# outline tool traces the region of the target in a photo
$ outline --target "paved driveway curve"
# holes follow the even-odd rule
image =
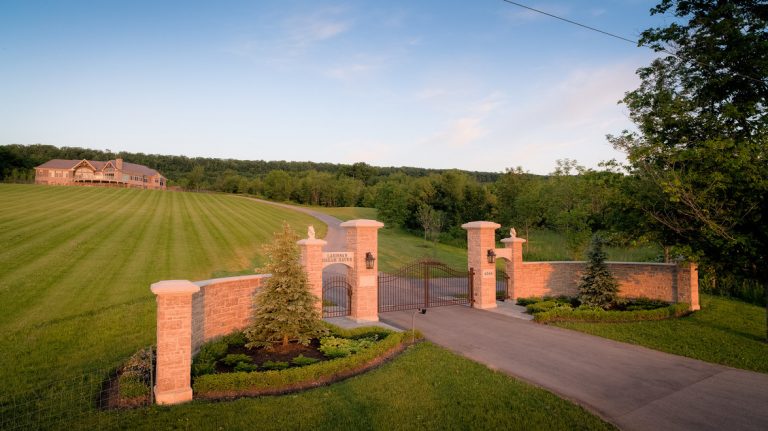
[[[304,207],[297,206],[269,201],[256,198],[244,197],[244,199],[253,200],[262,203],[301,212],[309,215],[321,221],[327,225],[327,233],[324,239],[327,243],[322,250],[326,252],[341,251],[345,248],[345,235],[344,231],[340,226],[341,220],[329,215]],[[306,234],[305,232],[299,232],[300,238],[304,238]]]
[[[429,308],[426,315],[416,315],[416,327],[431,341],[488,366],[542,387],[584,406],[625,430],[768,430],[768,375],[725,367],[564,329],[542,325],[491,312],[460,306]],[[382,321],[401,328],[410,328],[413,311],[400,311],[379,314]]]

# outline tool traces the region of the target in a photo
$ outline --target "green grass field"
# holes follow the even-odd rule
[[[0,429],[18,429],[199,428],[251,428],[255,420],[264,427],[295,428],[298,423],[329,429],[334,424],[368,427],[371,419],[383,429],[402,423],[404,427],[418,427],[422,424],[481,423],[523,427],[603,429],[607,425],[573,404],[427,344],[375,372],[341,384],[301,394],[211,404],[197,403],[171,408],[154,407],[122,412],[95,412],[95,399],[107,374],[139,348],[155,343],[155,301],[149,287],[152,282],[167,279],[200,279],[251,272],[263,260],[259,250],[285,219],[301,232],[314,223],[321,238],[327,228],[308,215],[225,195],[133,190],[0,184],[0,263]],[[395,253],[399,233],[383,243]],[[414,416],[401,414],[405,404],[414,406]],[[302,400],[302,416],[291,407]],[[416,249],[420,239],[412,236],[408,238]]]
[[[601,323],[559,322],[554,325],[624,342],[641,345],[654,349],[733,367],[768,373],[768,344],[764,342],[766,330],[765,308],[736,300],[702,294],[700,300],[702,309],[684,318],[654,321],[627,323]]]
[[[0,251],[0,346],[0,393],[6,395],[72,376],[86,369],[114,366],[140,347],[154,343],[155,301],[149,287],[152,282],[167,279],[205,279],[226,274],[249,273],[262,261],[260,247],[286,220],[300,232],[316,220],[306,215],[228,196],[139,190],[39,186],[2,184],[0,188],[0,242],[6,246]]]
[[[595,430],[616,429],[583,409],[546,391],[518,381],[428,343],[421,343],[409,349],[398,358],[373,371],[333,385],[291,395],[255,398],[216,403],[195,402],[178,407],[142,409],[124,413],[121,421],[132,429],[249,429],[272,430],[304,429],[311,430],[430,430],[453,429],[506,430]],[[92,428],[105,418],[94,417],[77,427]]]

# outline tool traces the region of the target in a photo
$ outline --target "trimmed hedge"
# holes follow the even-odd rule
[[[587,309],[583,308],[573,309],[566,307],[553,308],[551,310],[534,314],[534,321],[542,323],[561,321],[600,322],[608,322],[612,323],[621,322],[647,321],[660,320],[684,316],[690,313],[690,305],[686,303],[676,303],[667,307],[648,310],[620,311],[606,311],[598,308],[592,309]]]
[[[300,367],[281,370],[254,372],[240,372],[203,375],[195,378],[193,385],[194,397],[212,399],[229,398],[284,393],[318,386],[357,374],[379,364],[388,358],[402,350],[404,341],[409,340],[411,336],[410,332],[394,332],[381,328],[360,328],[347,330],[336,327],[328,327],[334,335],[355,338],[362,338],[376,334],[385,335],[382,339],[369,348],[350,356],[316,363]]]

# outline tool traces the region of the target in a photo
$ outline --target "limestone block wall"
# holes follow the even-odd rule
[[[260,274],[245,276],[224,278],[193,282],[201,289],[192,296],[192,353],[196,354],[202,344],[211,339],[247,327],[252,316],[254,304],[254,295],[269,275]]]
[[[698,277],[695,265],[686,264],[607,262],[608,267],[619,283],[619,296],[630,298],[643,297],[671,302],[689,302],[693,310],[698,309]],[[586,266],[586,262],[522,262],[521,285],[515,287],[514,297],[577,295],[580,277]]]

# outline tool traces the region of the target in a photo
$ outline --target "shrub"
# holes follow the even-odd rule
[[[226,365],[230,367],[242,362],[245,363],[251,363],[251,357],[245,354],[227,354],[221,361]]]
[[[689,309],[691,305],[684,303],[677,303],[666,307],[649,310],[621,311],[607,311],[597,307],[591,307],[587,305],[582,305],[578,309],[574,310],[569,307],[558,307],[547,311],[534,314],[534,321],[541,323],[560,321],[603,322],[625,322],[659,320],[684,316],[690,313]]]
[[[197,376],[215,373],[215,365],[217,361],[223,358],[227,355],[228,344],[225,337],[206,344],[202,346],[197,356],[194,357],[192,365],[192,375]]]
[[[247,341],[245,335],[244,331],[237,331],[222,337],[222,341],[223,341],[230,347],[244,347]]]
[[[651,310],[659,308],[668,307],[670,304],[664,301],[659,300],[655,300],[647,298],[638,298],[631,300],[626,304],[625,309],[629,311],[638,310]]]
[[[289,367],[289,365],[287,362],[279,361],[266,361],[262,363],[260,367],[265,370],[281,370],[285,369]]]
[[[357,339],[341,338],[333,336],[323,337],[320,341],[320,345],[319,349],[326,357],[335,358],[350,356],[370,347],[375,343],[378,337],[374,335],[375,336],[366,337]]]
[[[153,347],[142,349],[135,353],[122,365],[118,371],[118,394],[121,399],[127,399],[148,396],[151,390],[150,386],[151,376],[153,366],[152,361],[153,352],[152,351]]]
[[[124,374],[120,376],[118,383],[119,393],[119,397],[123,399],[128,399],[148,396],[150,393],[150,385],[138,377]]]
[[[524,298],[518,298],[517,301],[517,305],[526,306],[542,301],[542,298],[534,297],[528,297]]]
[[[279,371],[275,370],[249,373],[242,372],[204,375],[196,378],[193,385],[194,392],[200,396],[214,396],[218,393],[237,391],[266,392],[271,391],[276,392],[283,388],[304,384],[313,385],[322,380],[327,380],[359,367],[363,366],[376,358],[396,348],[402,343],[406,336],[410,339],[410,333],[386,331],[388,335],[383,339],[372,346],[355,355],[327,361],[321,361],[308,366],[290,368]],[[350,332],[361,332],[362,328]],[[349,332],[344,330],[337,330],[342,333]]]
[[[308,345],[311,339],[325,335],[327,331],[322,322],[321,314],[316,307],[316,302],[320,300],[310,291],[306,274],[299,260],[300,255],[297,243],[298,237],[286,221],[283,225],[282,232],[275,234],[273,242],[267,245],[264,249],[267,259],[266,266],[259,271],[272,274],[256,295],[253,322],[245,332],[248,347],[260,347],[271,348],[276,342],[286,346],[293,339],[304,345]]]
[[[306,357],[300,354],[300,355],[292,359],[291,364],[299,367],[313,364],[321,360],[314,358]]]
[[[238,362],[233,369],[236,372],[251,372],[256,371],[258,370],[258,366],[254,364],[245,362]]]
[[[583,304],[600,307],[604,309],[608,309],[613,305],[617,298],[618,290],[618,283],[609,271],[605,261],[607,255],[603,249],[604,241],[600,236],[594,234],[588,253],[588,262],[579,284],[579,301]]]

